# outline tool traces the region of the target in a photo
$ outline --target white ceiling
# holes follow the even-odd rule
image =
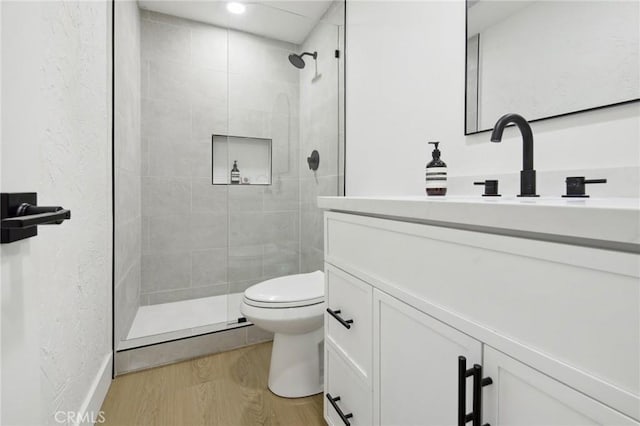
[[[278,1],[274,0],[240,1],[247,6],[244,14],[236,15],[229,13],[226,9],[227,1],[219,0],[196,1],[190,0],[137,0],[140,8],[229,28],[240,30],[263,36],[300,45],[322,17],[331,4],[332,0],[310,0]]]

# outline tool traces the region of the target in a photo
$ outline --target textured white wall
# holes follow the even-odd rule
[[[40,227],[38,237],[1,246],[2,268],[1,298],[2,308],[2,425],[55,425],[54,413],[58,410],[79,411],[84,403],[97,377],[111,355],[111,197],[109,93],[109,7],[107,2],[2,2],[2,118],[2,191],[37,191],[40,204],[58,204],[72,210],[72,219],[59,226]]]
[[[634,1],[543,1],[535,2],[505,19],[481,31],[480,46],[479,129],[491,129],[496,120],[507,111],[517,111],[530,120],[628,100],[640,97],[640,64],[638,60],[640,17],[640,2]]]
[[[470,194],[479,193],[471,184],[474,175],[490,176],[520,171],[522,159],[521,138],[513,129],[508,129],[501,144],[492,144],[487,133],[464,137],[465,3],[461,0],[446,1],[398,2],[353,1],[347,3],[346,147],[347,195],[391,194],[396,195],[424,195],[424,167],[431,157],[427,140],[441,140],[442,159],[449,165],[449,177],[466,177],[460,191]],[[626,168],[627,180],[637,180],[640,161],[640,103],[534,123],[536,169],[540,175],[546,171],[593,170],[592,177],[601,168]],[[594,189],[605,193],[618,191],[616,182]],[[543,194],[548,188],[539,186]],[[555,186],[552,193],[558,194]]]

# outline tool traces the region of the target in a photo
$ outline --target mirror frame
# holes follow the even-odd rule
[[[467,131],[468,96],[467,87],[467,76],[468,70],[467,57],[468,53],[467,49],[468,31],[468,8],[470,2],[476,3],[479,0],[465,0],[465,47],[464,51],[465,59],[465,75],[464,85],[465,89],[464,94],[464,118],[463,122],[464,128],[464,135],[466,136],[488,132],[493,130],[493,128],[488,129],[478,130],[471,132]],[[567,116],[612,107],[640,102],[640,97],[636,97],[628,100],[601,105],[580,109],[554,115],[546,116],[527,121],[530,123]],[[518,111],[510,111],[516,113]],[[506,114],[509,111],[505,111]]]

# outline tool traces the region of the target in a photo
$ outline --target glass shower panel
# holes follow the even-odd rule
[[[229,185],[229,228],[228,277],[229,281],[228,318],[232,324],[242,317],[239,308],[245,288],[262,281],[282,276],[323,269],[323,215],[316,203],[317,195],[339,195],[340,131],[339,109],[341,59],[336,58],[336,50],[341,50],[340,27],[344,22],[344,2],[335,2],[315,26],[311,23],[302,43],[296,44],[231,30],[229,34],[229,134],[236,137],[263,138],[272,141],[271,185],[256,186],[241,179],[241,185]],[[310,170],[307,159],[315,149],[321,155],[318,170]],[[303,57],[305,67],[294,66],[288,56],[311,52]],[[227,164],[237,163],[240,174],[244,178],[243,163],[239,158],[228,157]]]
[[[193,294],[191,299],[202,302],[190,315],[198,316],[200,311],[205,314],[200,326],[192,329],[194,335],[227,328],[226,304],[229,287],[227,274],[228,216],[229,189],[227,185],[213,185],[213,135],[227,135],[229,126],[228,104],[229,100],[228,81],[229,30],[224,27],[194,21],[191,36],[193,84],[192,91],[192,137],[195,143],[204,148],[198,154],[198,164],[203,166],[202,177],[192,184],[192,221],[191,225],[192,239],[192,273],[191,280],[194,291],[200,290],[201,294]]]
[[[230,323],[237,322],[242,315],[239,310],[243,290],[256,283],[273,277],[299,273],[299,194],[298,177],[299,138],[298,133],[299,83],[297,70],[288,63],[287,56],[298,48],[293,44],[243,32],[230,30],[229,35],[229,136],[244,138],[247,155],[244,159],[232,156],[230,149],[227,164],[231,165],[237,162],[241,184],[229,185],[229,214],[228,275],[230,290],[228,301],[228,319]],[[246,140],[267,140],[271,148],[269,161],[269,175],[265,180],[270,183],[262,186],[252,173],[251,160],[256,162],[260,156],[257,147],[251,152]]]
[[[136,53],[130,38],[124,38],[116,46],[116,64],[115,85],[117,93],[138,91],[140,112],[139,135],[136,139],[129,117],[135,117],[131,109],[115,117],[116,153],[114,172],[118,183],[114,196],[116,201],[116,242],[115,261],[124,278],[115,277],[116,349],[123,349],[227,328],[227,305],[228,187],[212,185],[211,151],[213,134],[226,134],[228,130],[228,29],[141,9],[138,22],[115,18],[116,33],[130,34],[138,26],[140,41]],[[130,216],[130,206],[139,202],[141,212],[138,227],[118,219]],[[130,84],[136,74],[141,77],[138,88]],[[119,57],[119,52],[130,52],[132,57]],[[138,170],[128,166],[136,162],[140,165]],[[135,187],[141,190],[133,200]],[[127,274],[127,270],[139,272]]]
[[[344,2],[335,2],[310,33],[300,48],[302,52],[318,52],[317,60],[308,62],[307,66],[300,70],[300,127],[301,149],[300,162],[301,166],[300,179],[301,196],[300,217],[301,272],[311,272],[324,269],[324,252],[323,211],[317,207],[317,196],[337,196],[342,182],[340,168],[342,148],[340,110],[339,96],[341,92],[341,54],[335,52],[343,52],[340,35],[343,28],[340,24],[344,22]],[[318,152],[320,159],[317,171],[310,170],[307,159],[314,151]]]

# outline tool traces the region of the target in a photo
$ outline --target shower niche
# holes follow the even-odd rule
[[[212,185],[270,185],[272,180],[272,139],[226,135],[214,135],[212,137]],[[233,182],[231,176],[235,166],[239,173],[239,183]]]

